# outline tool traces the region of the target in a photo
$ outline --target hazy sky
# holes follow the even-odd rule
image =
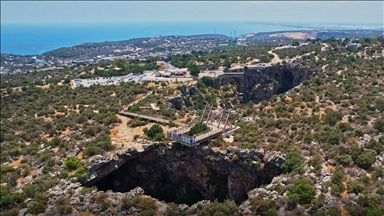
[[[276,1],[267,2],[259,1],[247,1],[243,2],[233,1],[168,1],[164,2],[160,1],[143,1],[139,2],[129,1],[86,1],[82,2],[74,1],[15,1],[1,1],[1,23],[34,23],[53,22],[57,23],[90,22],[105,22],[170,21],[261,21],[314,22],[359,23],[383,23],[384,19],[384,3],[381,1],[365,2],[349,1],[311,1],[307,2],[301,1],[296,2],[292,1],[284,1],[280,2]]]

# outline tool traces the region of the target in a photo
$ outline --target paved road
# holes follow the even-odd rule
[[[149,116],[136,113],[124,111],[120,111],[119,114],[122,115],[132,117],[136,117],[153,121],[161,123],[170,124],[170,121],[168,120],[156,117]],[[186,126],[186,124],[177,122],[172,122],[179,126]]]
[[[167,68],[167,69],[174,70],[177,68],[172,65],[164,61],[159,61],[156,63],[160,64],[164,64]]]

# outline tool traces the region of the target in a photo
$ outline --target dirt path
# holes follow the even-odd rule
[[[349,198],[349,195],[347,191],[348,191],[347,183],[344,181],[343,183],[345,190],[341,195],[342,198]],[[340,203],[341,214],[342,216],[346,216],[349,215],[348,211],[346,209],[342,203],[341,204],[341,200],[339,203]]]
[[[279,62],[283,62],[282,61],[276,53],[272,52],[272,50],[268,51],[268,53],[274,55],[273,60],[272,58],[271,63],[275,64]]]
[[[116,150],[133,147],[137,149],[137,151],[143,151],[143,144],[148,144],[145,142],[141,143],[141,142],[134,141],[134,139],[133,139],[135,135],[139,135],[140,137],[144,137],[143,129],[146,127],[146,128],[150,129],[153,124],[156,124],[151,122],[144,126],[136,127],[134,128],[127,126],[127,122],[132,119],[124,116],[118,115],[117,116],[122,122],[120,123],[115,127],[110,130],[110,135],[112,144],[116,146]],[[170,130],[174,130],[176,128],[170,128],[169,126],[165,126],[161,125],[163,129],[164,133],[165,133]]]

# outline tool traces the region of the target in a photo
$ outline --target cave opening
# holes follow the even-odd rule
[[[239,204],[243,201],[247,199],[247,192],[263,184],[270,182],[275,174],[280,174],[274,172],[246,167],[243,163],[235,163],[228,161],[212,161],[208,160],[203,156],[196,155],[196,149],[189,148],[181,151],[169,149],[163,154],[159,154],[156,150],[144,152],[139,156],[128,160],[121,166],[96,182],[93,183],[89,186],[97,186],[98,189],[104,191],[111,190],[115,192],[127,192],[139,186],[144,189],[145,194],[163,201],[191,205],[202,200],[217,200],[222,202],[227,199],[232,200]]]
[[[230,198],[228,194],[228,176],[210,169],[210,167],[206,165],[198,158],[183,157],[178,160],[174,160],[174,158],[165,156],[159,156],[149,153],[139,156],[128,161],[118,169],[112,172],[107,176],[93,184],[100,190],[106,191],[111,190],[115,192],[127,192],[138,186],[144,189],[145,193],[150,196],[166,202],[174,202],[180,204],[184,204],[191,205],[199,201],[207,199],[212,201],[215,199],[222,202],[226,199]],[[202,166],[196,170],[204,169],[204,173],[190,171],[184,166],[196,167],[196,164]],[[246,193],[243,197],[247,198]]]
[[[94,184],[100,190],[106,191],[111,190],[115,192],[127,192],[139,186],[144,189],[145,193],[150,196],[169,203],[174,202],[180,204],[184,204],[191,205],[206,198],[202,194],[204,188],[192,179],[177,169],[175,173],[161,160],[165,158],[158,157],[158,161],[151,160],[149,156],[140,156],[142,157],[135,158],[128,161],[122,166]]]
[[[280,86],[277,91],[277,94],[285,93],[287,91],[293,88],[294,87],[293,83],[294,79],[294,77],[291,71],[287,70],[284,70],[282,74],[282,76],[279,80],[279,77],[275,75],[276,80],[279,82]]]

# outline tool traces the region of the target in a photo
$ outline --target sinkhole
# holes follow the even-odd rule
[[[145,194],[163,201],[191,205],[202,200],[216,200],[223,201],[226,199],[233,200],[238,204],[247,199],[247,192],[263,184],[268,184],[274,176],[280,174],[280,168],[276,167],[272,164],[265,164],[261,167],[245,165],[241,160],[234,162],[224,155],[210,154],[206,150],[202,151],[201,147],[176,150],[170,148],[156,149],[140,153],[136,157],[129,159],[120,167],[94,183],[92,185],[103,191],[110,190],[117,192],[127,192],[138,186],[144,189]]]
[[[277,94],[285,93],[287,91],[293,88],[294,86],[294,82],[293,84],[294,78],[294,77],[291,71],[287,70],[284,70],[280,79],[276,73],[275,76],[275,80],[279,81],[280,83],[280,87],[277,91]]]

